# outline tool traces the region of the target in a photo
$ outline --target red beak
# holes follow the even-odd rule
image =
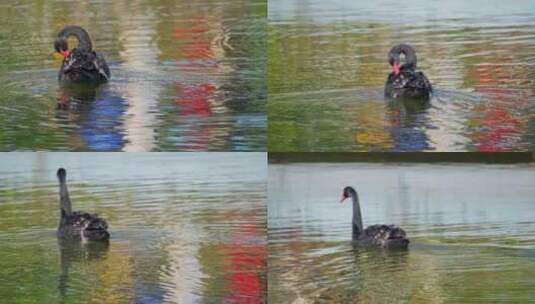
[[[70,55],[70,51],[66,50],[68,51],[60,51],[60,54],[65,58],[69,56]]]
[[[396,76],[397,75],[400,73],[401,65],[398,63],[394,63],[392,67],[392,70]]]
[[[349,196],[343,195],[340,201],[340,203],[343,203],[348,197]]]

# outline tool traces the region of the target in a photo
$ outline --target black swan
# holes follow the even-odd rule
[[[375,225],[369,226],[365,229],[363,228],[360,205],[357,193],[353,188],[348,186],[343,189],[343,192],[341,202],[350,197],[353,202],[353,214],[352,221],[353,239],[361,245],[384,247],[396,247],[407,248],[409,241],[404,230],[394,225]]]
[[[431,84],[425,75],[420,71],[416,71],[417,58],[414,50],[409,44],[399,44],[391,49],[388,55],[388,61],[392,67],[392,71],[388,76],[385,86],[385,97],[394,99],[403,98],[428,100],[432,92],[432,88]],[[400,54],[405,54],[405,63],[401,65],[400,60]]]
[[[71,239],[80,239],[86,241],[106,241],[109,239],[110,235],[107,230],[108,226],[105,220],[100,218],[95,214],[91,214],[83,212],[72,212],[71,203],[66,183],[66,170],[62,168],[58,168],[57,175],[59,182],[60,208],[61,215],[57,235],[62,238]]]
[[[67,82],[79,82],[102,83],[107,81],[110,77],[110,70],[102,54],[93,51],[90,37],[86,30],[79,26],[66,26],[59,34],[54,43],[54,49],[64,57],[62,65],[59,74],[59,80]],[[68,45],[67,39],[71,36],[77,37],[78,42],[78,46],[70,51]]]

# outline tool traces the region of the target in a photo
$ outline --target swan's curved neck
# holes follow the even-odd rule
[[[352,188],[351,191],[351,196],[353,203],[353,210],[352,223],[353,237],[355,238],[359,236],[363,231],[363,227],[362,220],[360,205],[358,195]]]
[[[78,26],[67,26],[58,34],[58,38],[67,40],[70,36],[75,36],[78,40],[78,44],[77,48],[86,51],[92,51],[92,43],[89,34],[82,28]]]
[[[411,47],[407,45],[401,45],[400,50],[400,52],[404,54],[405,56],[405,62],[404,66],[411,69],[416,69],[417,59],[414,49]]]
[[[417,63],[417,58],[416,54],[414,50],[410,45],[406,44],[401,44],[394,47],[393,47],[389,53],[390,63],[393,64],[394,62],[399,63],[400,61],[400,55],[403,54],[405,55],[405,62],[402,66],[403,68],[408,69],[416,69]]]
[[[66,216],[70,216],[72,213],[71,201],[70,201],[68,189],[66,184],[66,180],[65,176],[61,176],[63,177],[59,177],[59,185],[60,205],[60,209],[62,218]]]

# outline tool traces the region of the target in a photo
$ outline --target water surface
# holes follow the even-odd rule
[[[268,208],[268,301],[275,303],[437,303],[525,303],[534,299],[533,280],[535,273],[535,171],[532,165],[447,165],[346,163],[342,164],[307,164],[269,165]],[[351,241],[351,203],[340,204],[342,189],[349,184],[359,192],[364,225],[381,224],[396,224],[405,229],[411,241],[408,250],[380,250],[355,247]]]
[[[266,153],[171,153],[119,154],[97,153],[27,153],[5,154],[0,155],[0,278],[0,297],[17,303],[265,303],[266,289]],[[58,242],[55,232],[59,217],[58,193],[55,172],[60,165],[65,167],[74,210],[81,210],[98,214],[108,220],[111,236],[109,246]]]
[[[533,150],[535,142],[535,128],[533,122],[535,111],[535,3],[528,0],[515,1],[514,5],[503,1],[426,1],[420,0],[400,1],[319,1],[315,0],[295,1],[273,0],[268,5],[268,31],[269,151],[504,151]],[[386,59],[390,47],[403,42],[410,43],[417,51],[419,69],[423,70],[434,86],[435,95],[428,106],[411,103],[387,103],[383,97],[383,88],[390,69]]]
[[[18,0],[0,3],[0,150],[123,151],[265,151],[266,133],[264,62],[266,1],[214,1],[208,0],[192,3],[185,1],[45,1]],[[57,76],[61,61],[53,58],[53,42],[58,32],[67,24],[79,24],[90,32],[95,50],[102,52],[110,65],[112,76],[108,84],[92,90],[72,90],[59,88]]]

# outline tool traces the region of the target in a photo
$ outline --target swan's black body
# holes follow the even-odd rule
[[[417,58],[414,50],[409,44],[401,44],[392,48],[388,55],[389,62],[393,69],[393,70],[388,76],[385,86],[385,97],[395,99],[403,98],[428,100],[433,92],[431,84],[425,75],[421,72],[416,70]],[[406,62],[402,65],[400,63],[400,55],[404,53]]]
[[[66,183],[66,173],[65,169],[61,168],[57,170],[57,176],[59,181],[60,193],[60,220],[57,232],[58,237],[69,239],[93,241],[107,241],[110,236],[109,232],[107,231],[108,227],[106,221],[95,214],[91,214],[83,212],[73,212]]]
[[[110,70],[102,54],[93,51],[92,47],[92,43],[88,33],[82,28],[78,26],[67,26],[59,33],[54,45],[55,51],[65,56],[59,72],[59,80],[66,82],[88,82],[99,83],[106,82],[110,77]],[[68,49],[67,39],[71,36],[77,37],[79,43],[77,47],[70,51]]]
[[[359,200],[356,191],[351,187],[345,187],[343,191],[342,201],[348,198],[351,198],[353,202],[353,215],[352,222],[353,238],[359,245],[366,246],[371,246],[387,248],[397,247],[400,248],[407,248],[409,241],[404,230],[394,225],[374,225],[370,226],[365,229],[363,228]]]

